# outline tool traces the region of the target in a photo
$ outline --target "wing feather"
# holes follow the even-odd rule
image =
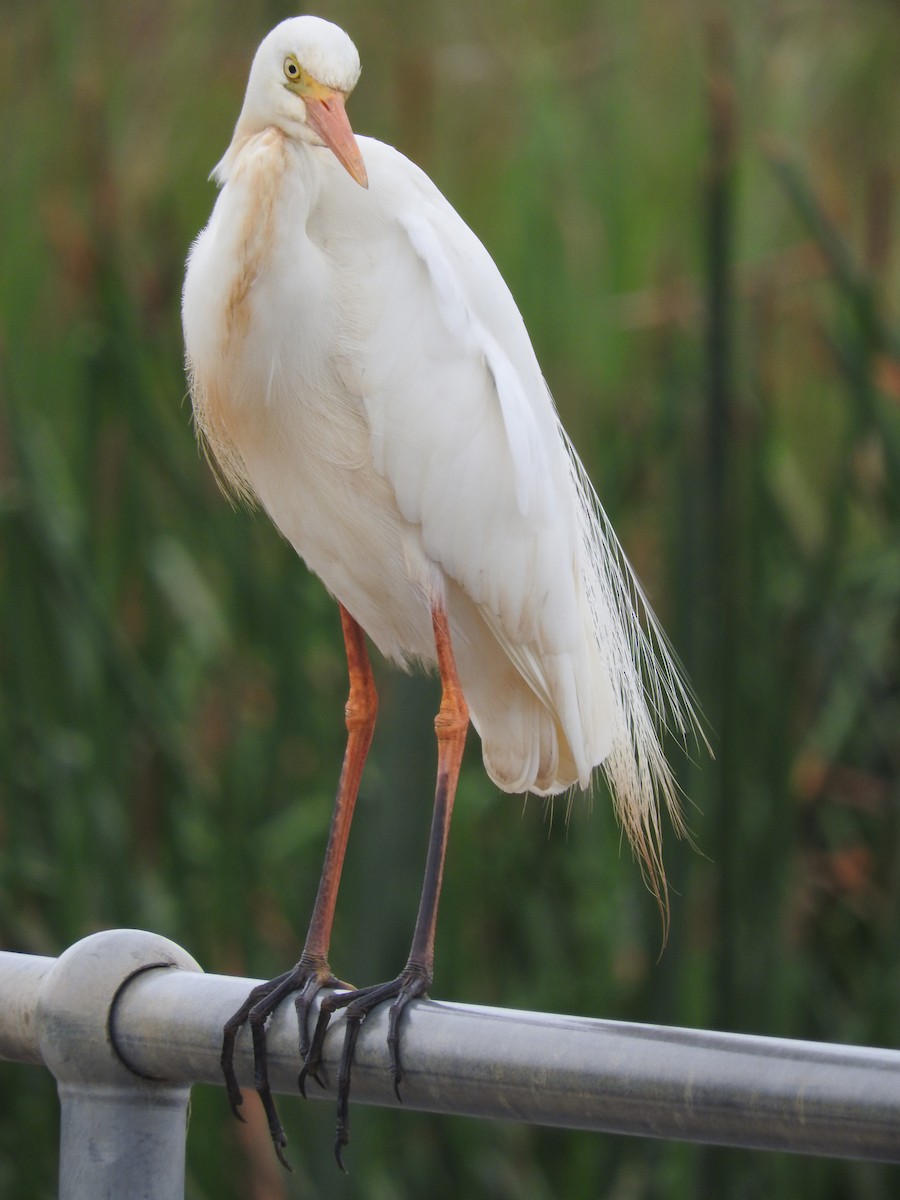
[[[425,552],[486,611],[497,634],[505,642],[533,644],[543,652],[573,651],[579,643],[579,618],[570,581],[577,568],[579,531],[567,453],[559,437],[555,411],[514,300],[487,251],[423,174],[386,146],[374,153],[363,139],[373,190],[378,187],[379,159],[384,152],[403,163],[413,186],[390,198],[376,258],[370,260],[365,289],[348,283],[346,302],[352,313],[348,326],[364,348],[352,358],[366,363],[365,375],[350,381],[362,398],[370,426],[373,461],[392,486],[404,518],[421,528]],[[547,687],[533,667],[525,676],[537,691]]]

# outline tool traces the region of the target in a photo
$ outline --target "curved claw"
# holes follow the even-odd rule
[[[422,991],[404,989],[391,1007],[389,1014],[389,1025],[387,1041],[389,1050],[390,1068],[393,1078],[395,1096],[399,1103],[403,1103],[400,1091],[400,1085],[403,1075],[400,1057],[399,1022],[406,1008],[412,999],[426,994],[425,989],[426,984],[422,980]]]
[[[266,1094],[260,1093],[265,1111],[271,1139],[277,1157],[280,1163],[288,1172],[292,1173],[292,1168],[285,1154],[287,1139],[270,1092],[266,1091]]]
[[[331,995],[325,997],[321,1003],[314,1033],[307,1051],[304,1063],[298,1078],[298,1085],[302,1095],[306,1097],[305,1082],[308,1077],[312,1077],[324,1087],[319,1076],[325,1036],[332,1015],[336,1008],[341,1006],[339,1002],[342,997]]]
[[[368,1014],[387,1000],[395,999],[390,1011],[388,1043],[395,1093],[402,1104],[399,1090],[402,1074],[399,1053],[399,1021],[411,1000],[426,996],[430,978],[423,970],[408,966],[396,979],[387,983],[327,996],[322,1002],[309,1053],[301,1075],[316,1077],[325,1036],[332,1015],[337,1009],[346,1008],[344,1037],[337,1079],[337,1120],[335,1144],[335,1157],[340,1170],[347,1171],[343,1158],[343,1151],[350,1141],[349,1100],[354,1052],[361,1027]]]
[[[294,1004],[297,1016],[300,1039],[300,1055],[306,1061],[310,1048],[310,1039],[308,1030],[309,1018],[315,999],[323,989],[332,988],[347,991],[353,990],[352,985],[337,979],[330,971],[326,973],[316,973],[311,975],[295,997]]]
[[[307,1070],[304,1066],[298,1075],[297,1084],[299,1092],[304,1099],[308,1099],[306,1088],[306,1078],[311,1078],[317,1083],[322,1090],[326,1090],[326,1085],[318,1071],[313,1072]]]
[[[230,1021],[223,1033],[223,1046],[220,1058],[220,1063],[224,1078],[226,1093],[232,1115],[245,1124],[245,1118],[239,1110],[244,1100],[237,1079],[233,1064],[234,1042],[238,1026],[232,1029]]]
[[[361,1026],[366,1014],[365,1011],[353,1012],[352,1007],[348,1007],[343,1044],[337,1082],[338,1097],[335,1154],[338,1166],[346,1172],[342,1155],[343,1147],[349,1144],[350,1136],[349,1101],[350,1080],[354,1050]]]
[[[291,973],[287,972],[268,983],[254,988],[238,1011],[227,1021],[223,1031],[223,1038],[220,1062],[230,1107],[233,1115],[243,1122],[245,1120],[239,1109],[244,1102],[234,1067],[234,1053],[236,1038],[239,1031],[248,1020],[254,1009],[272,995],[278,993],[279,988]]]
[[[225,1025],[220,1059],[228,1100],[232,1113],[241,1121],[246,1120],[239,1110],[244,1101],[234,1066],[234,1055],[237,1036],[242,1026],[249,1025],[253,1045],[254,1085],[264,1109],[271,1138],[278,1160],[288,1172],[292,1169],[284,1153],[287,1141],[270,1088],[265,1030],[267,1022],[285,997],[293,992],[300,992],[296,1002],[298,1014],[307,1014],[312,1001],[321,988],[338,983],[326,964],[311,968],[303,959],[293,969],[253,989],[243,1004]],[[305,1096],[305,1076],[311,1073],[321,1085],[316,1069],[309,1072],[305,1065],[297,1083]],[[300,1025],[300,1050],[308,1040],[305,1018]]]

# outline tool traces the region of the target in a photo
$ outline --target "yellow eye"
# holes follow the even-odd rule
[[[333,94],[333,90],[317,82],[300,64],[294,55],[290,54],[284,59],[283,66],[284,78],[283,85],[294,94],[304,99],[312,98],[321,99],[326,99]]]

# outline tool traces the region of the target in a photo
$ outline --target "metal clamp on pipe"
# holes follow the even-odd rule
[[[186,1125],[191,1081],[169,1081],[135,1069],[120,1052],[117,1030],[120,1004],[133,981],[149,973],[196,973],[202,969],[185,951],[163,937],[138,931],[118,930],[92,935],[69,948],[42,977],[36,1005],[36,1035],[41,1059],[56,1077],[61,1108],[59,1200],[95,1200],[99,1196],[140,1196],[149,1200],[173,1200],[183,1196]]]

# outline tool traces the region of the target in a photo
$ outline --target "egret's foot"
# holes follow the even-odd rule
[[[314,1034],[300,1075],[301,1091],[306,1077],[318,1078],[326,1032],[332,1016],[337,1009],[346,1008],[344,1038],[337,1080],[337,1119],[335,1155],[339,1167],[344,1171],[343,1150],[350,1140],[349,1101],[353,1054],[362,1023],[372,1010],[388,1000],[393,1000],[390,1010],[387,1042],[389,1051],[389,1068],[393,1078],[395,1092],[399,1101],[402,1076],[398,1031],[400,1020],[410,1001],[426,996],[432,979],[431,973],[418,964],[408,964],[399,976],[391,982],[346,992],[331,993],[322,999]]]
[[[306,1060],[310,1051],[308,1019],[311,1006],[319,991],[325,987],[347,988],[333,974],[327,962],[303,955],[295,967],[274,979],[253,989],[240,1009],[225,1023],[220,1061],[230,1107],[236,1118],[243,1120],[240,1110],[243,1099],[234,1068],[234,1048],[237,1035],[242,1026],[250,1024],[254,1058],[254,1086],[263,1106],[276,1155],[286,1169],[291,1170],[284,1152],[287,1141],[270,1088],[265,1030],[266,1022],[286,997],[295,993],[295,1006],[298,1017],[301,1056]],[[319,1081],[317,1074],[304,1069],[300,1080],[301,1092],[306,1074]]]

